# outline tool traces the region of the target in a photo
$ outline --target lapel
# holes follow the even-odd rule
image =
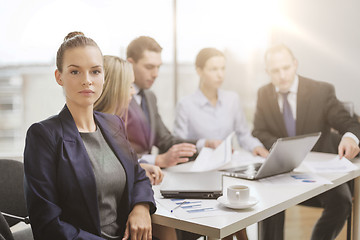
[[[121,128],[120,121],[118,118],[118,122],[111,123],[104,117],[105,115],[101,116],[99,112],[94,112],[95,120],[101,131],[104,138],[116,156],[120,161],[125,170],[127,182],[127,189],[131,189],[129,185],[132,181],[133,183],[134,174],[131,174],[131,169],[133,169],[133,164],[132,164],[134,160],[131,158],[132,154],[132,149],[128,142],[125,138],[125,134],[122,134],[126,131]]]
[[[147,119],[144,113],[141,108],[141,106],[137,104],[136,100],[133,98],[130,102],[129,110],[132,111],[135,116],[133,118],[135,123],[136,121],[140,126],[141,128],[142,138],[145,140],[147,148],[149,148],[150,142],[150,141],[147,137],[146,132],[148,127],[146,123],[147,121]],[[151,114],[149,109],[150,120],[152,123],[151,118]]]
[[[298,135],[302,134],[306,125],[307,114],[311,103],[310,101],[311,90],[302,77],[299,76],[299,83],[297,97],[297,110],[296,129],[297,135]]]
[[[91,164],[86,150],[72,116],[66,105],[65,106],[59,115],[63,128],[63,141],[65,152],[72,167],[75,175],[80,186],[87,207],[92,219],[92,221],[97,230],[98,234],[100,234],[100,224],[98,208],[97,195],[95,178]]]
[[[157,112],[155,104],[155,102],[151,100],[149,90],[145,90],[144,93],[144,95],[146,99],[148,107],[149,114],[150,120],[150,129],[151,127],[149,143],[151,149],[152,145],[153,146],[155,138],[156,128],[156,120],[157,122],[156,118],[155,120]]]
[[[271,84],[269,84],[268,93],[266,96],[269,96],[268,103],[269,101],[269,109],[271,113],[270,113],[273,117],[269,119],[275,119],[276,125],[277,125],[276,129],[280,129],[281,133],[281,136],[286,136],[288,135],[287,132],[285,125],[284,119],[279,107],[278,99],[278,95],[276,91],[274,86]]]

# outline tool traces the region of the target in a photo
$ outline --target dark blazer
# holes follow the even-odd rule
[[[76,239],[99,240],[101,235],[98,207],[96,185],[93,170],[87,152],[71,114],[66,105],[59,114],[41,122],[34,124],[28,129],[24,154],[25,180],[25,191],[29,215],[35,239]],[[124,124],[121,119],[116,116],[102,113],[94,112],[94,118],[106,141],[122,164],[126,173],[126,188],[118,212],[122,225],[121,234],[123,234],[128,215],[136,203],[149,202],[151,215],[156,209],[151,184],[143,169],[138,165],[136,155],[127,140]]]
[[[343,134],[349,132],[355,134],[360,140],[360,125],[358,121],[350,116],[341,103],[336,97],[333,85],[323,82],[316,81],[299,76],[299,83],[297,97],[296,130],[296,134],[299,135],[317,132],[321,132],[322,134],[318,142],[314,147],[314,151],[333,153],[337,153],[337,147]],[[259,89],[256,111],[254,119],[254,126],[253,135],[259,139],[268,150],[278,137],[287,137],[287,133],[282,115],[280,111],[277,98],[278,96],[272,82]],[[335,128],[341,135],[336,136],[330,129]]]
[[[195,143],[196,141],[180,139],[172,135],[163,122],[159,114],[157,106],[157,100],[155,95],[152,91],[148,90],[144,90],[144,94],[147,101],[149,111],[150,123],[150,136],[151,137],[147,138],[146,133],[148,126],[145,114],[144,113],[141,108],[134,99],[132,99],[129,106],[128,115],[127,130],[130,142],[132,146],[139,155],[147,154],[151,152],[152,147],[155,146],[159,148],[159,152],[162,153],[166,152],[169,148],[175,144],[184,142]]]

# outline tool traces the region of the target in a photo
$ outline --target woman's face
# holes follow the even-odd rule
[[[211,88],[218,89],[222,84],[224,80],[225,68],[225,58],[222,56],[215,56],[210,58],[206,61],[206,62],[203,68],[197,68],[198,75],[200,76],[200,80],[203,85],[209,88]]]
[[[98,99],[102,92],[104,81],[103,60],[103,56],[98,48],[93,46],[87,46],[83,47],[79,47],[66,50],[63,60],[63,68],[61,74],[57,69],[55,73],[56,79],[59,85],[63,86],[66,98],[67,105],[71,106],[84,107],[93,106],[94,102]]]

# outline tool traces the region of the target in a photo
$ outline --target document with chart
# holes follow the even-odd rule
[[[232,157],[232,138],[234,134],[234,132],[232,132],[232,133],[228,135],[226,139],[215,149],[213,149],[205,147],[201,150],[192,167],[189,171],[195,172],[199,172],[216,170],[224,166],[231,161]]]
[[[156,202],[160,204],[168,210],[172,214],[180,218],[184,219],[188,219],[206,217],[223,215],[234,214],[234,211],[220,206],[218,202],[214,200],[196,199],[178,199],[160,198],[156,198]]]

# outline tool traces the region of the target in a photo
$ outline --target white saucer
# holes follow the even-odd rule
[[[257,204],[258,202],[258,200],[254,197],[250,196],[248,201],[246,202],[241,202],[237,204],[230,204],[225,196],[220,196],[217,200],[219,203],[229,208],[236,209],[244,209],[249,208]]]

